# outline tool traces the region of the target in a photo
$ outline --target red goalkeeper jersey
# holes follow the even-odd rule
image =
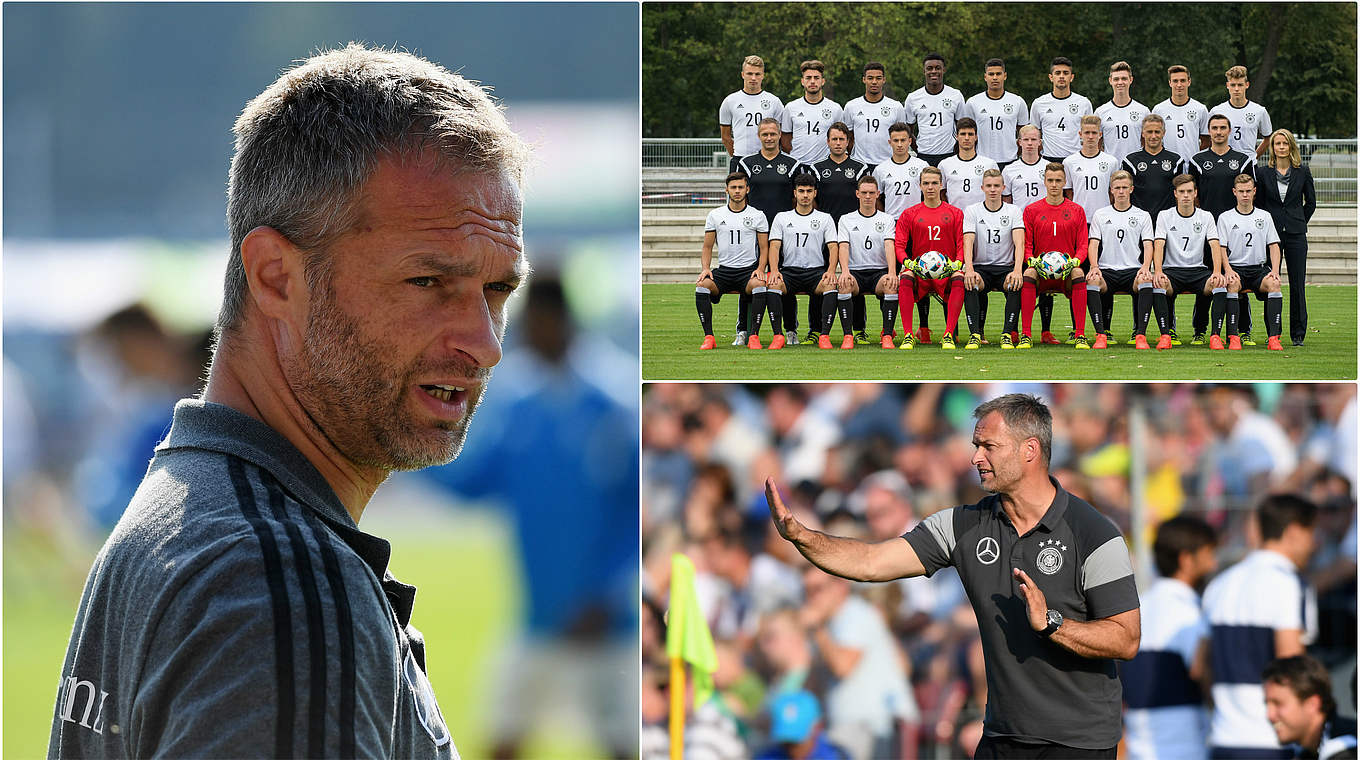
[[[923,202],[905,209],[898,218],[894,237],[897,261],[902,262],[909,257],[915,259],[927,251],[936,250],[956,261],[963,261],[963,212],[951,204],[944,203],[932,209]]]
[[[1069,199],[1056,206],[1050,205],[1044,198],[1027,205],[1023,213],[1025,236],[1025,259],[1051,251],[1061,251],[1084,263],[1089,250],[1089,233],[1085,211],[1080,205]]]

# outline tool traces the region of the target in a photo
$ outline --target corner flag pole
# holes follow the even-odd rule
[[[669,731],[671,760],[681,760],[683,754],[685,675],[683,662],[688,661],[692,665],[694,686],[694,704],[696,708],[707,700],[713,693],[712,675],[717,669],[716,652],[710,631],[701,611],[695,590],[695,569],[689,558],[677,552],[672,558],[672,568],[666,639],[666,647],[671,666]]]

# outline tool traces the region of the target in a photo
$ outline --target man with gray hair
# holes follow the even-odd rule
[[[802,526],[782,502],[771,477],[765,489],[772,517],[781,535],[822,571],[852,580],[883,581],[934,573],[948,566],[957,568],[977,618],[985,654],[988,700],[977,758],[1114,758],[1121,731],[1121,695],[1114,659],[1132,659],[1141,640],[1138,600],[1128,550],[1116,526],[1090,505],[1065,491],[1049,473],[1052,421],[1048,408],[1036,397],[1014,393],[985,402],[975,410],[974,465],[989,496],[976,504],[937,511],[903,536],[875,543],[833,536]]]
[[[230,171],[228,219],[232,243],[212,365],[202,397],[180,401],[137,493],[97,558],[83,592],[61,676],[49,746],[50,757],[459,756],[425,673],[425,641],[410,623],[415,590],[387,572],[390,545],[357,528],[366,504],[390,472],[444,463],[456,457],[492,366],[500,360],[506,301],[528,273],[522,250],[520,186],[527,150],[483,88],[417,56],[353,45],[304,60],[249,103],[235,124],[236,148]]]

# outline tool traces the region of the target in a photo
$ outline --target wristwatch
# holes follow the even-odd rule
[[[1063,616],[1057,611],[1052,609],[1048,609],[1046,618],[1048,623],[1046,627],[1038,632],[1043,637],[1048,638],[1063,624],[1064,620]]]

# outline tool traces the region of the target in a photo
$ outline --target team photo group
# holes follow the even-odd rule
[[[969,97],[946,82],[949,66],[943,55],[928,52],[921,61],[923,84],[900,102],[886,95],[884,63],[863,64],[863,94],[840,105],[824,94],[826,63],[807,59],[798,65],[803,96],[785,103],[762,88],[767,63],[754,54],[740,61],[741,89],[722,100],[718,125],[730,162],[725,182],[726,203],[707,214],[695,300],[707,350],[715,348],[714,307],[725,294],[737,294],[735,347],[778,349],[797,344],[849,350],[861,345],[911,351],[932,343],[930,303],[937,300],[945,309],[941,348],[1021,350],[1040,344],[1068,345],[1075,349],[1206,347],[1215,351],[1302,346],[1308,328],[1304,289],[1307,223],[1318,203],[1313,180],[1291,129],[1275,127],[1265,107],[1248,99],[1249,73],[1240,64],[1223,71],[1225,99],[1210,107],[1190,96],[1191,72],[1182,64],[1142,75],[1166,76],[1168,97],[1150,108],[1130,96],[1135,73],[1126,61],[1107,63],[1110,98],[1100,106],[1073,90],[1074,62],[1059,55],[1048,67],[1051,90],[1030,102],[1008,89],[1005,60],[989,58],[981,72],[986,89]],[[1054,296],[1066,296],[1072,327],[1064,337],[1052,328]],[[1115,295],[1129,295],[1131,329],[1113,330]],[[1000,331],[986,332],[988,299],[996,291],[1004,304]],[[876,339],[865,320],[865,295],[875,295],[882,319]],[[1176,296],[1195,302],[1190,325],[1176,324]],[[760,336],[765,314],[771,322],[768,343]]]

